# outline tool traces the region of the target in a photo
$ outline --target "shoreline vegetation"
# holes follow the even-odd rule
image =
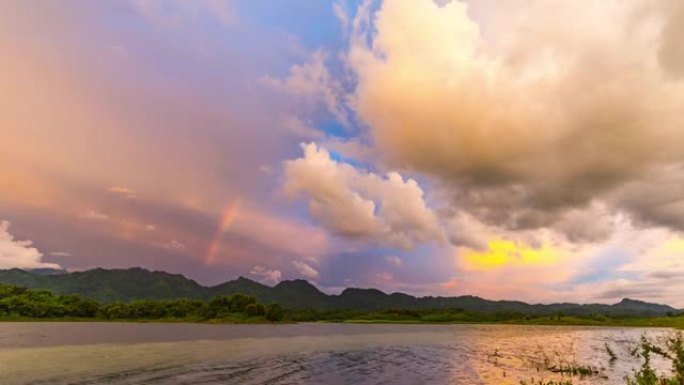
[[[624,384],[629,385],[684,385],[684,338],[681,332],[677,332],[665,340],[657,343],[643,336],[637,345],[633,346],[627,353],[630,357],[638,358],[641,364],[637,369],[633,369],[631,375],[624,376]],[[531,378],[529,381],[525,380],[520,381],[519,385],[573,385],[573,379],[577,378],[584,379],[604,376],[605,366],[600,363],[596,366],[580,364],[557,352],[553,352],[549,356],[540,346],[541,355],[536,365],[537,371],[544,372],[560,373],[562,378],[549,380]],[[669,374],[660,374],[654,369],[652,362],[656,356],[670,363]],[[617,354],[614,349],[606,343],[605,345],[607,366],[613,366],[616,361],[626,358]]]
[[[369,311],[345,309],[287,309],[277,304],[261,304],[254,297],[242,294],[235,294],[228,296],[218,296],[208,300],[177,299],[173,300],[136,300],[125,302],[103,303],[71,294],[59,294],[45,289],[32,289],[0,283],[0,322],[25,322],[40,321],[63,322],[69,321],[78,322],[210,323],[247,324],[315,322],[322,323],[390,324],[491,324],[569,326],[656,327],[684,329],[684,314],[674,314],[656,317],[619,317],[597,314],[588,316],[566,315],[560,313],[545,315],[532,315],[516,312],[479,313],[460,309],[389,309],[381,311]]]

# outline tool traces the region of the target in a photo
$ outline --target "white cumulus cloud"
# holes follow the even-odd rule
[[[10,222],[6,221],[0,221],[0,269],[19,268],[29,269],[38,268],[52,268],[57,269],[61,268],[58,264],[43,262],[42,259],[43,255],[39,250],[35,248],[30,240],[17,241],[9,231]]]
[[[309,197],[309,210],[312,216],[329,229],[340,235],[352,238],[373,238],[398,247],[411,248],[415,242],[437,241],[441,242],[446,238],[435,214],[426,204],[421,187],[412,179],[404,179],[399,173],[391,172],[384,177],[332,159],[329,152],[313,143],[303,145],[304,157],[285,162],[286,182],[284,188],[292,197],[302,193]]]
[[[313,267],[309,264],[303,261],[296,260],[292,262],[296,268],[301,275],[307,279],[316,280],[319,278],[319,272]]]
[[[255,266],[250,270],[250,274],[251,274],[259,278],[261,282],[272,284],[276,284],[281,281],[282,276],[281,271],[274,269],[268,269],[263,266]]]

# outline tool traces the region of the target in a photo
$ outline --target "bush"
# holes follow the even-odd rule
[[[266,311],[265,307],[261,304],[252,303],[248,305],[247,306],[245,310],[248,316],[262,316],[264,315]]]
[[[209,301],[205,314],[205,318],[211,318],[224,317],[230,313],[244,313],[249,305],[256,304],[256,298],[241,294],[235,294],[231,296],[219,296],[214,298]]]
[[[266,307],[265,315],[267,320],[273,322],[278,322],[283,320],[284,316],[284,312],[281,306],[277,304],[271,304]]]
[[[229,298],[230,311],[235,312],[245,312],[247,307],[252,304],[256,304],[256,298],[242,294],[235,294]]]

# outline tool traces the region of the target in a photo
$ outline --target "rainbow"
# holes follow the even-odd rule
[[[236,219],[242,201],[238,198],[236,201],[226,206],[223,211],[216,231],[209,245],[205,254],[204,261],[207,266],[212,265],[215,260],[215,256],[220,246],[222,235],[231,225]]]

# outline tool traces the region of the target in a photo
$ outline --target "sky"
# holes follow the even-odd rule
[[[684,3],[678,0],[607,0],[598,2],[539,0],[343,0],[327,1],[195,0],[5,0],[0,9],[0,268],[59,268],[69,270],[140,267],[183,274],[207,286],[244,276],[272,286],[285,279],[305,278],[329,294],[347,287],[370,287],[419,295],[466,295],[547,303],[560,301],[612,303],[626,297],[684,306],[684,31]]]

